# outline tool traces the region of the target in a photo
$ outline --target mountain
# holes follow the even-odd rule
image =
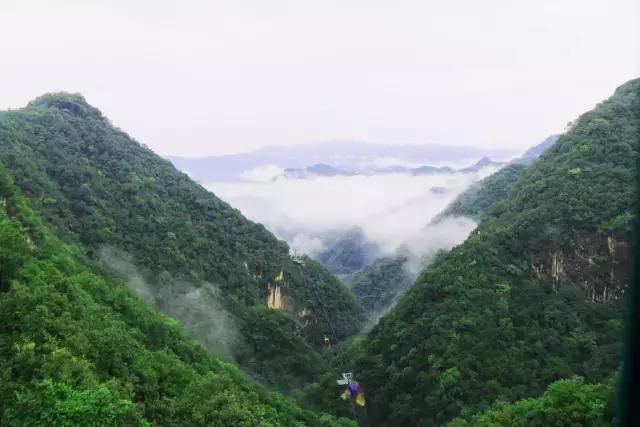
[[[507,198],[508,191],[512,184],[515,183],[524,171],[524,166],[529,164],[539,157],[554,144],[558,139],[560,135],[554,135],[547,138],[542,142],[528,149],[524,154],[493,174],[473,185],[462,193],[441,213],[434,220],[435,223],[446,217],[455,216],[466,216],[479,221],[488,207],[496,202]]]
[[[415,274],[412,274],[408,265],[408,260],[407,256],[398,255],[378,258],[373,262],[351,276],[347,282],[350,287],[356,296],[358,302],[361,304],[372,319],[377,319],[378,316],[386,312],[389,307],[393,304],[396,298],[404,292],[415,279]]]
[[[323,176],[333,176],[344,175],[349,176],[353,174],[342,170],[340,170],[332,166],[324,164],[317,164],[304,168],[285,168],[283,176],[290,179],[304,179],[312,177]]]
[[[522,161],[528,164],[539,157],[547,150],[555,144],[561,136],[557,135],[550,136],[540,143],[528,149],[521,157]]]
[[[552,382],[578,375],[590,383],[607,382],[618,368],[623,315],[621,304],[628,278],[628,245],[636,193],[636,170],[640,124],[640,80],[633,80],[618,88],[613,96],[582,116],[550,149],[528,167],[511,187],[505,199],[490,205],[476,231],[462,244],[438,257],[364,339],[353,344],[352,357],[356,359],[356,374],[368,392],[368,419],[372,425],[442,425],[457,417],[467,419],[497,403],[541,395]]]
[[[362,229],[355,227],[347,230],[325,233],[322,238],[325,249],[313,257],[324,265],[329,271],[343,278],[347,277],[352,274],[362,269],[371,263],[379,252],[379,248],[374,244],[367,240]]]
[[[432,221],[437,222],[447,217],[464,216],[469,217],[477,221],[481,219],[487,209],[494,203],[507,198],[509,188],[523,173],[525,166],[520,164],[510,164],[491,175],[472,185],[458,196],[449,206]]]
[[[344,140],[292,146],[268,147],[249,153],[232,155],[191,158],[172,156],[167,157],[177,168],[183,171],[199,182],[208,183],[218,181],[236,180],[249,170],[274,165],[283,168],[304,169],[310,165],[321,164],[328,165],[346,172],[370,168],[383,169],[406,163],[428,164],[450,162],[458,162],[488,156],[495,158],[504,159],[512,157],[516,152],[502,149],[482,149],[473,147],[429,145],[413,145],[409,144],[395,145],[378,144]],[[391,161],[392,165],[387,164]]]
[[[454,173],[455,171],[453,168],[447,167],[421,166],[416,168],[410,169],[410,173],[416,175],[420,175],[438,173]]]
[[[279,394],[269,392],[230,364],[209,353],[187,336],[175,320],[155,310],[132,294],[124,282],[98,273],[100,266],[86,257],[81,247],[61,241],[30,206],[30,202],[13,183],[6,169],[0,166],[0,425],[168,426],[177,425],[195,425],[354,426],[351,422],[304,410]],[[1,142],[6,149],[6,127]]]
[[[296,389],[313,380],[328,368],[328,359],[320,353],[325,334],[339,341],[358,332],[365,316],[351,292],[319,264],[307,258],[300,260],[291,257],[286,243],[279,241],[261,225],[248,221],[236,210],[174,168],[171,164],[113,127],[103,115],[80,96],[62,93],[42,96],[24,108],[0,113],[0,159],[32,207],[64,241],[78,246],[92,260],[101,264],[105,274],[122,278],[139,295],[184,323],[186,329],[209,348],[239,363],[241,367],[266,383],[285,391]]]
[[[340,176],[352,176],[361,175],[368,176],[390,174],[403,174],[420,175],[443,174],[449,174],[457,172],[468,173],[475,173],[488,166],[501,166],[505,164],[504,162],[494,162],[487,158],[484,158],[476,163],[468,167],[459,170],[449,167],[438,167],[426,165],[414,168],[402,166],[382,167],[375,167],[368,166],[361,169],[354,169],[344,170],[325,164],[318,164],[303,168],[288,168],[283,171],[282,177],[290,179],[304,179],[315,178],[321,176],[327,177]]]
[[[473,173],[477,172],[486,167],[493,166],[499,167],[505,164],[505,162],[496,162],[487,157],[483,157],[474,164],[464,168],[458,170],[458,172],[467,173]]]
[[[472,165],[457,170],[448,166],[438,167],[426,165],[414,168],[403,166],[394,166],[386,167],[366,166],[362,168],[341,169],[325,164],[318,164],[303,168],[286,168],[281,175],[276,176],[274,179],[282,177],[289,179],[307,179],[319,177],[350,176],[362,175],[367,176],[390,174],[429,175],[434,174],[450,174],[458,172],[463,173],[476,173],[484,168],[492,166],[497,167],[503,166],[506,162],[495,162],[486,157],[484,157]]]

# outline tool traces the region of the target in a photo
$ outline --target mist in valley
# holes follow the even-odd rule
[[[449,221],[428,225],[435,216],[473,183],[495,171],[497,167],[487,167],[475,173],[441,173],[425,175],[414,175],[403,173],[391,174],[343,176],[320,176],[304,179],[287,179],[278,174],[282,171],[275,166],[271,165],[248,171],[244,175],[245,179],[232,182],[214,182],[207,185],[210,190],[238,209],[251,220],[261,223],[289,244],[294,251],[315,257],[329,249],[330,240],[326,236],[355,229],[361,230],[367,242],[375,246],[378,256],[389,256],[403,249],[414,259],[419,259],[440,249],[450,247],[462,241],[475,226],[472,220]]]
[[[497,165],[490,165],[471,172],[443,172],[426,174],[400,173],[360,173],[352,175],[287,175],[286,170],[275,165],[263,165],[244,172],[239,180],[210,183],[207,187],[250,219],[263,224],[278,237],[288,242],[294,254],[306,254],[318,260],[350,287],[367,312],[369,319],[363,331],[367,331],[389,310],[394,306],[399,296],[407,290],[422,269],[433,261],[440,250],[447,250],[464,241],[477,225],[472,219],[461,217],[433,221],[458,195],[474,183],[499,169]],[[408,167],[407,162],[384,158],[374,162],[377,167]]]

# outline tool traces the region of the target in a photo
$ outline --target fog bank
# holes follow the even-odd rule
[[[288,241],[292,249],[312,256],[325,249],[321,234],[330,231],[361,228],[367,240],[378,246],[382,255],[394,253],[401,247],[405,246],[418,257],[430,252],[436,247],[449,247],[463,240],[474,227],[472,222],[448,222],[427,227],[430,221],[472,183],[494,172],[498,168],[488,167],[476,173],[443,173],[427,175],[394,174],[318,177],[303,179],[274,178],[267,172],[274,172],[276,168],[264,168],[246,175],[259,179],[231,182],[211,182],[207,187],[217,195],[238,209],[251,220],[262,223],[278,236]]]

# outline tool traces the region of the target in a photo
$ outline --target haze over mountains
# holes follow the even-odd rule
[[[387,163],[387,165],[378,166],[374,164],[369,166],[359,167],[355,168],[346,166],[340,168],[324,164],[317,164],[304,168],[285,168],[281,175],[276,175],[273,179],[285,178],[294,179],[306,179],[324,176],[345,176],[364,175],[366,176],[388,174],[408,174],[413,175],[444,174],[450,174],[455,172],[470,173],[476,173],[486,167],[503,165],[506,162],[496,162],[487,157],[483,157],[475,163],[466,167],[458,169],[448,166],[443,166],[439,167],[426,165],[414,167],[397,164],[394,165],[394,159],[386,159],[376,163]]]
[[[639,0],[439,1],[302,1],[0,0],[0,33],[3,41],[0,95],[0,427],[640,427],[640,255],[640,68]]]
[[[402,245],[415,259],[432,250],[408,244],[418,233],[462,191],[473,183],[501,167],[516,154],[506,150],[489,150],[470,147],[415,145],[393,146],[346,141],[337,141],[292,147],[275,147],[248,154],[196,159],[170,158],[176,166],[202,182],[249,217],[264,224],[296,250],[324,260],[331,271],[344,278],[367,264],[359,265],[366,259],[392,254]],[[466,225],[461,233],[444,233],[451,236],[450,242],[441,242],[445,248],[461,241],[471,229]],[[351,254],[344,247],[361,246],[361,254]],[[533,160],[542,149],[528,154]],[[322,160],[328,163],[308,163]],[[489,155],[502,161],[492,160]]]
[[[224,198],[250,217],[266,225],[300,252],[316,254],[325,246],[318,235],[356,227],[364,231],[366,238],[384,252],[393,251],[413,233],[414,229],[401,231],[402,237],[391,231],[384,232],[385,236],[373,236],[381,230],[390,228],[374,225],[384,223],[425,224],[462,190],[472,183],[496,170],[517,153],[502,149],[486,149],[471,147],[424,145],[388,145],[349,141],[328,142],[288,147],[270,147],[255,152],[228,156],[197,158],[169,157],[174,165]],[[423,218],[416,221],[409,217],[411,211]],[[307,180],[298,183],[290,180]]]
[[[476,226],[475,217],[455,218],[433,222],[437,214],[441,214],[462,193],[479,180],[495,172],[508,163],[529,163],[543,153],[558,137],[550,137],[518,157],[504,150],[485,150],[469,147],[419,146],[415,145],[395,146],[350,142],[333,142],[294,147],[278,147],[235,157],[234,167],[250,169],[236,171],[235,175],[208,182],[206,186],[252,219],[263,224],[280,238],[287,241],[295,253],[308,255],[319,261],[351,287],[367,311],[372,322],[389,309],[397,298],[415,278],[420,270],[431,261],[439,250],[448,249],[463,241]],[[229,156],[188,160],[172,158],[175,166],[186,168],[196,166],[196,179],[210,176]],[[320,159],[331,162],[314,164],[304,167],[291,167],[305,161],[315,161]],[[502,156],[503,161],[493,161],[487,155]],[[485,156],[472,161],[468,159],[481,154]]]
[[[51,419],[60,424],[92,425],[96,418],[115,425],[283,425],[352,426],[357,422],[380,426],[433,425],[468,426],[528,424],[530,420],[569,420],[572,425],[601,425],[612,417],[608,401],[620,359],[622,317],[634,217],[635,172],[638,150],[640,79],[622,85],[613,96],[579,118],[558,140],[533,151],[544,153],[528,165],[520,160],[502,168],[483,160],[473,170],[426,174],[393,173],[213,183],[215,191],[254,217],[264,214],[266,227],[309,236],[306,245],[318,244],[309,231],[326,233],[315,255],[330,267],[350,267],[349,290],[319,263],[291,253],[291,247],[120,131],[78,94],[44,94],[24,108],[0,113],[0,309],[1,422],[8,425],[33,425]],[[367,406],[352,407],[336,397],[336,372],[356,371],[367,393]],[[268,391],[247,376],[295,397],[296,401]],[[302,409],[300,405],[353,420]]]
[[[402,173],[388,173],[372,175],[350,175],[316,176],[306,179],[276,179],[264,177],[263,181],[212,182],[206,186],[252,219],[259,222],[290,243],[295,250],[312,255],[320,252],[326,247],[322,242],[324,234],[356,228],[361,229],[366,240],[377,246],[382,253],[390,253],[420,232],[424,226],[462,191],[472,183],[498,169],[498,166],[490,166],[471,173],[440,173],[417,175]]]
[[[552,145],[558,137],[550,137],[521,156],[504,157],[508,152],[504,150],[485,150],[469,147],[405,146],[401,147],[349,142],[334,142],[313,145],[314,153],[307,152],[308,147],[280,147],[262,151],[251,158],[266,163],[244,163],[249,169],[236,172],[236,176],[206,183],[207,187],[252,219],[263,224],[280,238],[286,240],[295,253],[308,255],[319,261],[351,288],[366,311],[371,325],[394,304],[395,300],[409,286],[422,268],[434,259],[439,250],[447,250],[462,242],[476,226],[475,217],[446,218],[434,221],[457,197],[483,178],[490,175],[510,162],[516,164],[530,163]],[[208,165],[214,170],[223,158],[204,158],[194,161],[201,166]],[[304,167],[289,167],[299,161],[329,160],[331,164],[319,163]],[[495,161],[486,156],[469,161],[474,155],[489,154],[502,157],[503,161]],[[250,155],[236,157],[236,166],[240,168]],[[198,177],[211,176],[201,169]],[[177,167],[186,165],[173,158]]]
[[[504,160],[512,157],[518,153],[505,149],[489,149],[451,145],[388,145],[344,140],[289,146],[263,148],[254,152],[232,155],[192,158],[169,156],[169,160],[179,169],[190,175],[194,179],[205,184],[209,182],[235,180],[251,177],[252,171],[272,171],[276,168],[284,169],[289,168],[301,169],[321,164],[347,172],[364,173],[368,170],[383,169],[395,167],[417,168],[425,165],[432,166],[454,165],[462,167],[472,163],[483,157],[489,157],[494,160]]]

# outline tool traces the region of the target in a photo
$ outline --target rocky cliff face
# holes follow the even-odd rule
[[[571,284],[581,287],[592,301],[604,302],[619,298],[623,294],[628,282],[629,256],[629,233],[600,233],[593,235],[582,232],[575,232],[570,244],[563,248],[549,251],[544,253],[531,255],[531,266],[538,278],[545,280],[557,287],[566,284]]]
[[[269,282],[267,285],[266,292],[266,304],[269,308],[274,309],[285,309],[285,299],[284,295],[282,291],[282,287],[285,283],[284,277],[284,273],[282,271],[274,278],[273,283]]]

